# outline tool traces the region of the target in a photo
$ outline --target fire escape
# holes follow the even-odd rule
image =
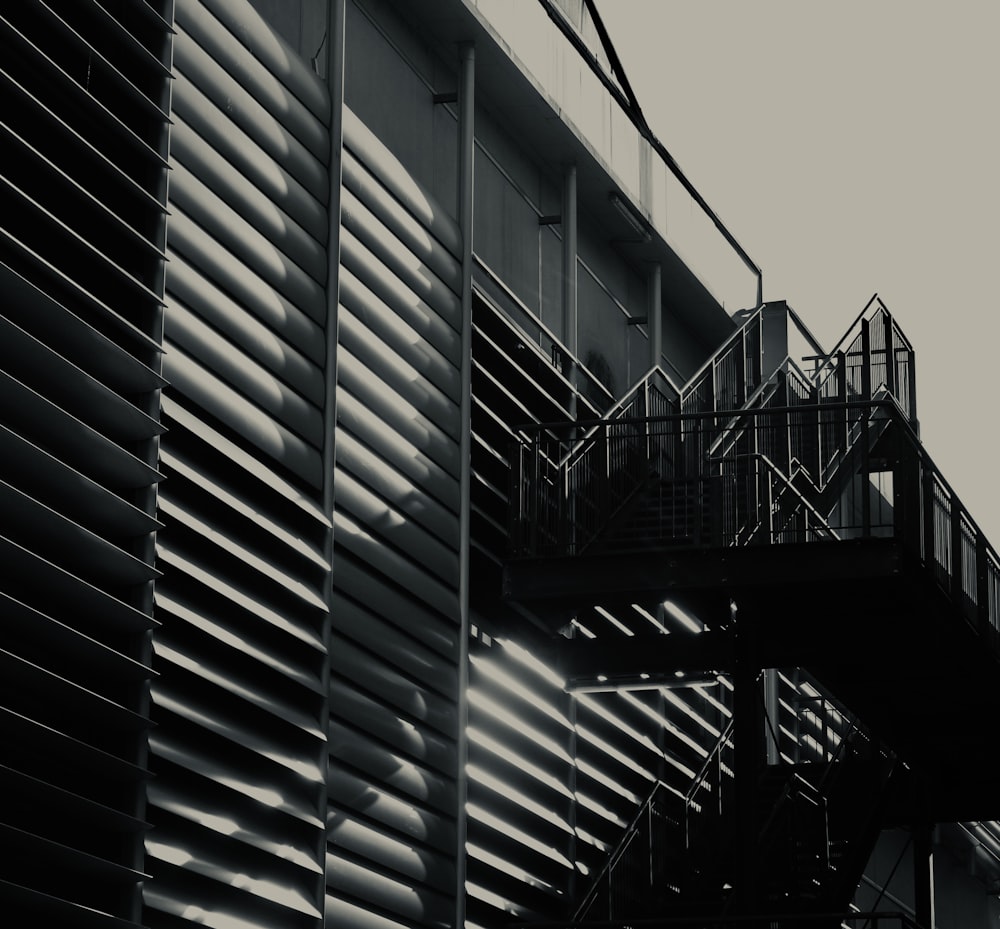
[[[551,617],[553,635],[577,609],[599,602],[658,604],[668,598],[705,624],[699,634],[560,641],[557,652],[570,684],[698,680],[726,674],[733,683],[733,719],[684,796],[657,786],[572,914],[573,924],[623,925],[646,919],[672,925],[838,926],[859,916],[845,916],[881,828],[906,825],[925,844],[934,823],[1000,818],[987,726],[1000,710],[1000,561],[917,438],[913,349],[884,305],[873,297],[833,352],[824,354],[785,304],[768,304],[752,312],[678,395],[655,369],[601,420],[524,427],[512,456],[510,558],[504,570],[505,595]],[[823,689],[829,740],[819,756],[803,761],[780,752],[767,709],[768,675],[781,668],[799,668]],[[931,925],[930,891],[917,872],[918,921]],[[796,339],[808,347],[803,361],[792,357]],[[915,925],[902,915],[887,925]]]

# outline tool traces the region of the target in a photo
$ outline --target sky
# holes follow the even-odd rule
[[[1000,501],[996,398],[1000,381],[1000,324],[996,282],[1000,240],[1000,1],[956,0],[947,4],[920,0],[797,0],[599,0],[598,6],[648,123],[704,197],[763,271],[765,300],[786,299],[827,349],[832,348],[873,293],[878,293],[916,349],[918,414],[924,446],[995,547],[1000,547]]]

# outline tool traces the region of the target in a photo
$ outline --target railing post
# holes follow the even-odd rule
[[[950,501],[951,551],[951,570],[950,589],[952,598],[958,608],[963,611],[964,603],[963,537],[962,528],[962,511],[957,499],[953,494]]]
[[[888,312],[884,312],[883,319],[885,334],[886,356],[886,386],[888,391],[893,397],[898,399],[896,392],[895,352],[894,329],[894,324],[891,316]]]
[[[864,319],[862,322],[862,386],[861,398],[865,401],[870,401],[872,395],[871,368],[870,319]]]
[[[529,527],[528,538],[530,549],[529,554],[538,555],[539,510],[540,498],[542,490],[540,481],[539,456],[539,447],[541,440],[541,434],[532,445],[531,478],[531,493],[529,499],[528,523]]]
[[[871,533],[871,491],[870,470],[871,466],[870,459],[870,426],[872,407],[870,404],[862,409],[861,430],[860,440],[862,444],[861,492],[862,496],[862,525],[864,537],[869,537]]]
[[[897,430],[896,443],[896,456],[893,473],[893,496],[894,535],[919,556],[921,549],[920,520],[920,480],[919,457],[903,436],[901,430]]]
[[[976,543],[976,557],[977,621],[980,634],[989,641],[989,637],[992,625],[989,609],[990,605],[989,587],[988,551],[985,537],[980,530],[977,534]]]
[[[847,382],[847,357],[845,351],[841,351],[836,354],[839,373],[837,384],[837,401],[842,412],[842,434],[839,438],[840,450],[841,454],[846,453],[850,438],[849,411],[846,405],[848,399]],[[820,459],[820,472],[817,476],[819,480],[823,480],[827,463]],[[836,444],[829,452],[831,456],[837,452]]]
[[[922,475],[923,509],[923,554],[925,562],[932,572],[936,572],[935,519],[935,481],[933,472],[924,467]]]

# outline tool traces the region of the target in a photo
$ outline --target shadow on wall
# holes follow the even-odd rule
[[[584,367],[588,369],[595,379],[604,386],[612,397],[617,398],[618,394],[616,388],[615,378],[611,366],[605,356],[595,350],[589,350],[584,359]],[[606,398],[601,397],[593,383],[587,380],[584,386],[586,395],[600,410]]]
[[[322,66],[324,62],[323,51],[327,28],[327,0],[250,0],[251,4],[271,26],[307,63],[315,62],[320,66],[319,73],[323,76]]]

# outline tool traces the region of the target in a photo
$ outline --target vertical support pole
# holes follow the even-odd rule
[[[861,499],[863,536],[868,537],[871,531],[870,452],[869,426],[871,410],[870,405],[863,408],[861,416],[862,434],[861,433],[862,451]],[[872,359],[870,333],[870,320],[865,318],[862,322],[862,398],[866,404],[870,404],[872,393]]]
[[[579,901],[579,874],[577,866],[578,856],[577,822],[578,814],[577,787],[577,762],[578,746],[577,723],[578,702],[575,693],[568,693],[567,721],[570,726],[567,745],[570,762],[568,769],[568,777],[569,807],[567,819],[567,825],[569,829],[569,859],[573,866],[569,875],[568,900]],[[571,626],[571,637],[576,636],[576,626]]]
[[[663,333],[662,298],[662,267],[658,262],[649,266],[647,278],[647,310],[650,356],[650,367],[660,366],[661,361]],[[649,412],[647,407],[647,416]]]
[[[569,413],[572,420],[577,418],[577,391],[579,387],[578,362],[579,347],[578,342],[578,287],[577,264],[578,242],[577,193],[577,170],[575,164],[566,164],[564,168],[562,206],[563,256],[563,310],[566,344],[570,354],[568,377],[572,390]]]
[[[767,764],[779,764],[781,760],[780,753],[780,746],[778,741],[780,729],[779,724],[780,703],[779,698],[779,674],[778,669],[765,669],[763,673],[765,688],[764,696],[765,702],[765,709],[769,722],[766,731],[767,754],[766,758]]]
[[[976,613],[977,625],[981,635],[989,641],[987,637],[991,631],[992,625],[990,614],[989,590],[988,555],[987,545],[983,533],[979,531],[976,538],[976,593],[977,609]]]
[[[916,378],[915,373],[915,353],[912,351],[908,351],[908,380],[909,402],[909,416],[911,426],[919,433],[917,414]]]
[[[344,58],[346,23],[346,0],[329,0],[327,11],[327,50],[326,73],[330,96],[330,151],[328,215],[325,348],[324,369],[324,412],[322,509],[330,524],[324,542],[324,560],[329,571],[324,586],[324,596],[327,606],[322,632],[325,659],[322,671],[323,703],[320,727],[325,734],[329,730],[331,661],[333,648],[332,577],[334,561],[333,515],[335,504],[336,416],[338,370],[341,214],[343,139]],[[320,762],[322,790],[319,813],[321,821],[326,822],[329,784],[329,750],[324,740]],[[325,911],[327,873],[324,866],[319,877],[319,910]],[[317,853],[320,865],[326,860],[327,835],[324,829]]]
[[[922,929],[935,929],[935,908],[933,846],[933,825],[925,823],[914,825],[912,832],[913,842],[914,895],[916,921]]]
[[[475,50],[473,42],[464,42],[459,47],[460,68],[458,98],[459,165],[458,188],[459,225],[462,235],[462,272],[461,393],[459,553],[459,613],[460,619],[458,669],[458,764],[456,798],[456,867],[454,928],[459,929],[465,925],[465,896],[467,817],[466,809],[467,793],[469,646],[470,627],[469,594],[471,459],[471,419],[473,226],[475,125]]]
[[[734,756],[737,862],[735,894],[738,906],[744,913],[752,910],[756,890],[758,845],[757,782],[760,770],[762,728],[760,714],[761,703],[757,680],[758,672],[753,640],[752,619],[745,606],[736,619],[734,687]]]

